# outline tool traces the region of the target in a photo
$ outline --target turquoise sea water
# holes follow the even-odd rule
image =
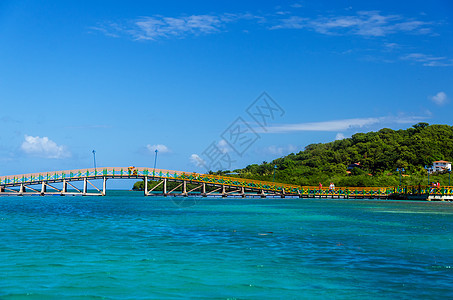
[[[174,198],[143,197],[141,193],[127,192],[111,192],[105,197],[0,197],[0,299],[442,299],[453,298],[453,203],[304,199],[187,199],[178,206]]]

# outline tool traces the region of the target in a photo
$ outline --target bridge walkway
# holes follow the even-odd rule
[[[233,177],[160,169],[128,167],[108,168],[96,168],[82,169],[4,176],[0,176],[0,195],[20,196],[33,195],[65,195],[104,196],[107,192],[107,179],[139,179],[144,180],[144,196],[150,196],[161,195],[165,196],[244,197],[289,197],[310,198],[379,199],[394,199],[427,198],[424,200],[449,200],[453,198],[453,187],[445,187],[434,189],[425,186],[413,187],[338,187],[333,190],[326,188],[321,189],[313,186],[303,186]],[[102,187],[98,188],[92,181],[95,180],[102,180]],[[157,181],[153,188],[148,188],[148,182]],[[74,184],[78,181],[83,181],[81,189]],[[177,182],[176,186],[169,189],[169,182]]]

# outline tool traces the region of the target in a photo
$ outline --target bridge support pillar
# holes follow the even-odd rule
[[[222,189],[221,196],[223,197],[227,197],[226,190],[226,189],[225,185],[222,185]]]
[[[44,195],[46,192],[46,184],[43,180],[41,190],[41,196],[45,196]]]
[[[148,196],[148,176],[145,176],[144,179],[144,195],[147,196]]]
[[[285,198],[285,191],[286,190],[282,189],[282,192],[280,196],[282,197],[280,198]]]
[[[65,180],[63,180],[63,184],[61,193],[63,196],[66,192],[67,194],[67,181]]]
[[[204,182],[202,185],[202,195],[203,197],[207,197],[206,192],[206,185]]]
[[[104,175],[103,180],[103,186],[102,195],[105,196],[106,194],[106,183],[107,179]]]
[[[186,196],[184,197],[188,196],[187,193],[187,182],[185,181],[183,181],[183,188],[182,192],[183,196]]]
[[[83,190],[82,195],[86,195],[87,191],[87,178],[84,178],[83,185]]]
[[[265,194],[264,190],[261,190],[260,195],[261,198],[266,198],[266,194]]]
[[[246,197],[245,192],[245,188],[243,187],[241,187],[241,197],[244,198]]]
[[[24,192],[25,194],[25,188],[24,184],[21,184],[20,187],[19,191],[19,195],[23,195]]]
[[[166,196],[167,196],[167,181],[166,177],[163,181],[163,195]]]

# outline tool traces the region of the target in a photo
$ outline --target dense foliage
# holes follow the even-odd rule
[[[338,186],[398,186],[400,179],[403,185],[424,185],[428,183],[427,172],[423,166],[432,165],[433,161],[440,160],[453,161],[453,127],[446,125],[430,125],[426,123],[419,123],[403,131],[384,128],[377,132],[358,133],[349,138],[322,144],[311,144],[297,154],[292,153],[284,157],[260,164],[255,164],[233,171],[240,177],[272,181],[275,175],[275,181],[300,185],[316,185],[320,182],[324,185],[334,182]],[[431,174],[430,181],[440,181],[442,185],[449,185],[449,173],[443,174]],[[360,163],[360,167],[347,171],[348,166],[353,163]],[[396,172],[397,168],[404,168],[404,173]],[[230,171],[219,171],[215,174],[226,174]]]

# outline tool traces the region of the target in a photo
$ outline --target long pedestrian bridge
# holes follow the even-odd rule
[[[107,190],[107,179],[140,179],[144,181],[144,196],[194,196],[211,197],[215,196],[226,197],[230,196],[243,197],[263,197],[336,198],[368,198],[391,199],[451,200],[453,196],[453,187],[432,188],[427,186],[407,187],[339,187],[332,189],[309,186],[303,186],[233,177],[159,169],[137,167],[121,167],[117,168],[94,168],[4,176],[0,176],[0,196],[59,195],[106,196]],[[154,181],[153,188],[148,187],[149,181]],[[168,184],[174,181],[170,189]]]

